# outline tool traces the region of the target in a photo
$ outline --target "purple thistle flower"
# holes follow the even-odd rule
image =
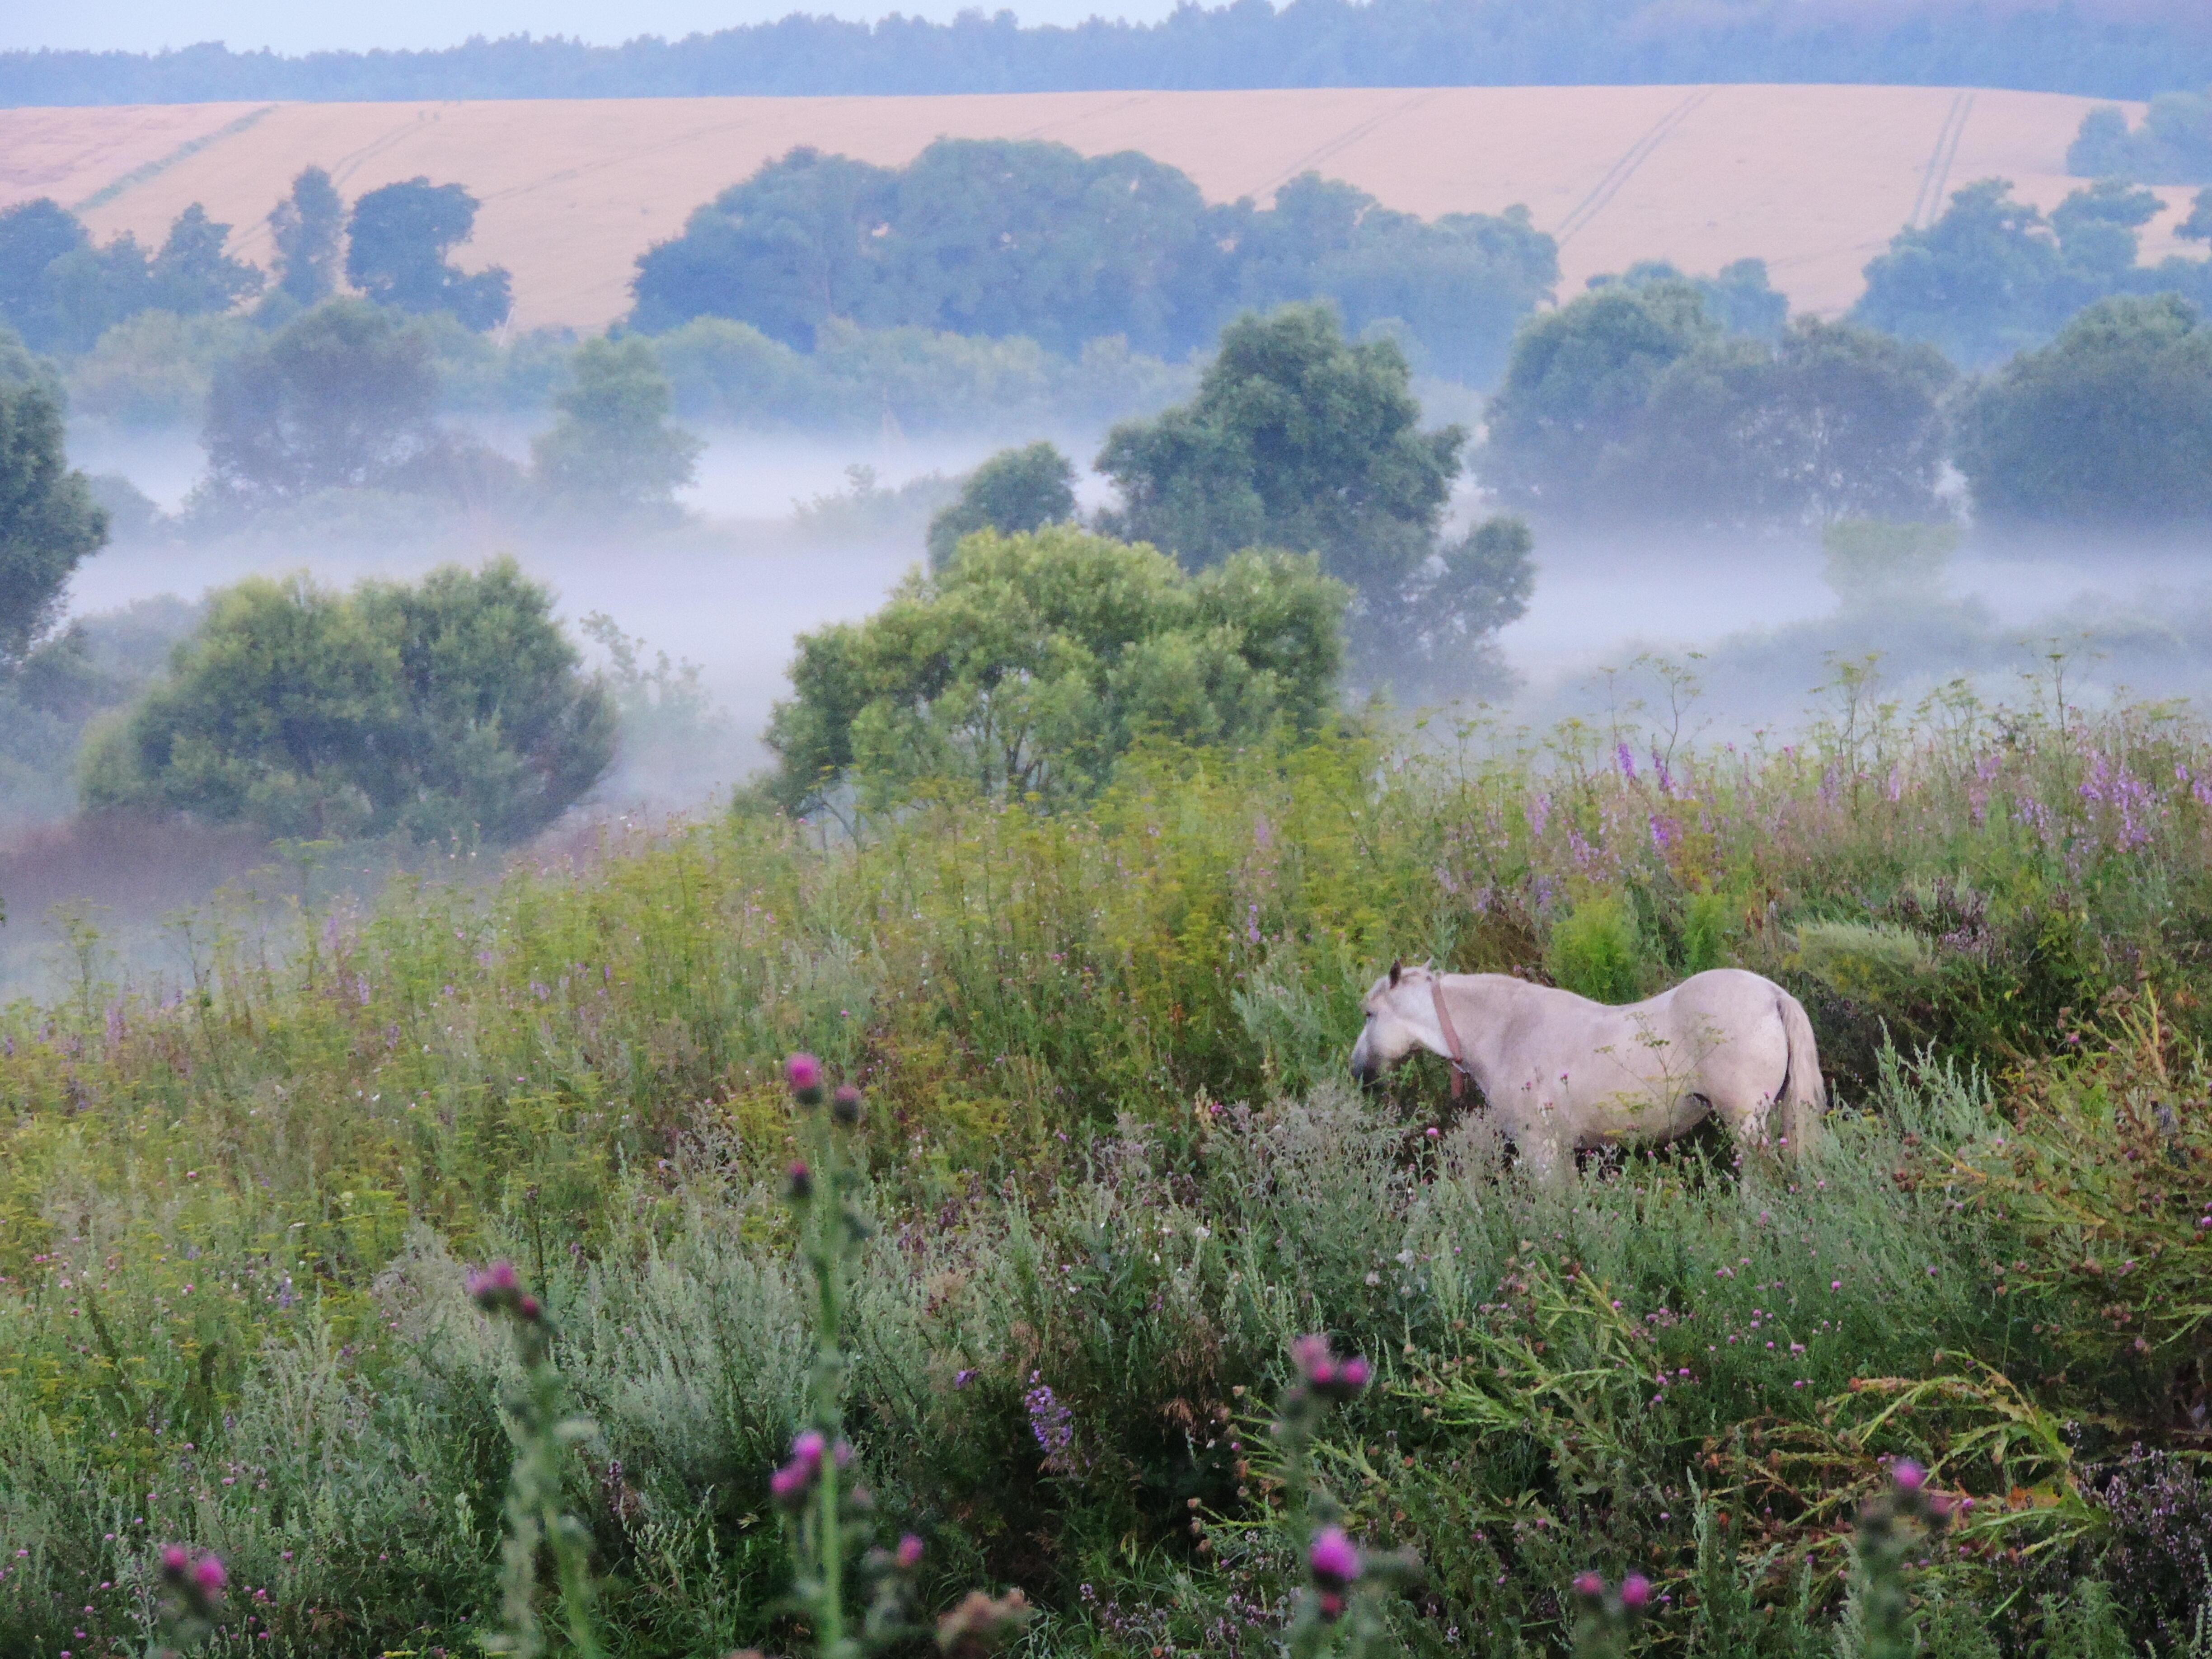
[[[1339,1590],[1360,1577],[1364,1567],[1358,1550],[1340,1528],[1332,1526],[1321,1528],[1315,1535],[1309,1548],[1308,1560],[1310,1571],[1317,1585]]]

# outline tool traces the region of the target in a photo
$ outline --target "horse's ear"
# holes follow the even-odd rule
[[[1401,980],[1403,970],[1402,959],[1394,959],[1389,970],[1389,983],[1394,989],[1397,987]]]

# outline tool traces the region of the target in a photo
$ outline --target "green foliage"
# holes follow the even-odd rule
[[[82,742],[94,721],[136,699],[155,678],[172,647],[191,631],[198,619],[198,608],[166,596],[75,620],[30,651],[13,674],[0,679],[0,827],[11,830],[68,818],[76,809],[76,770]]]
[[[1449,696],[1492,689],[1500,677],[1488,636],[1523,609],[1533,581],[1527,527],[1505,520],[1479,526],[1456,544],[1439,548],[1437,534],[1466,434],[1455,425],[1422,433],[1405,357],[1389,341],[1346,342],[1333,313],[1320,306],[1295,306],[1230,325],[1192,402],[1113,430],[1095,465],[1120,491],[1121,505],[1101,516],[1102,528],[1163,547],[1192,568],[1203,568],[1243,547],[1266,546],[1318,554],[1324,570],[1352,589],[1353,665],[1369,684],[1392,686],[1403,696]]]
[[[2174,293],[2201,298],[2208,293],[2208,269],[2202,262],[2171,257],[2154,268],[2139,264],[2139,228],[2165,209],[2157,196],[2110,178],[2072,192],[2048,218],[2011,197],[2009,181],[1990,178],[1956,191],[1944,214],[1926,228],[1906,228],[1866,269],[1868,289],[1852,314],[1856,319],[1902,337],[1932,343],[1955,362],[1982,368],[2047,340],[2083,307],[2115,295]]]
[[[611,761],[612,714],[602,688],[578,673],[578,653],[551,618],[551,596],[503,559],[473,573],[447,568],[414,586],[368,582],[343,597],[308,584],[253,579],[217,595],[201,629],[177,651],[170,676],[88,750],[82,781],[88,805],[185,813],[213,822],[248,821],[275,835],[331,837],[403,831],[421,841],[513,842],[546,825],[592,787]]]
[[[1225,329],[1194,399],[1149,422],[1116,428],[1096,463],[1121,493],[1122,505],[1103,522],[1116,533],[1158,544],[1195,569],[1217,562],[1240,548],[1262,544],[1322,553],[1329,573],[1363,589],[1401,580],[1423,557],[1446,501],[1465,435],[1457,427],[1422,434],[1405,358],[1390,343],[1349,343],[1326,308],[1307,305],[1240,319]]]
[[[222,368],[257,343],[252,324],[244,319],[215,315],[185,317],[165,310],[143,311],[104,332],[88,351],[70,362],[68,377],[71,408],[81,415],[129,426],[188,428],[204,418],[216,376]]]
[[[392,484],[422,465],[437,441],[430,418],[436,388],[426,342],[389,312],[358,300],[338,300],[307,313],[261,344],[217,367],[209,402],[205,431],[210,471],[206,489],[215,497],[252,501],[296,497],[326,489]]]
[[[1847,611],[1879,614],[1901,605],[1923,605],[1942,594],[1946,566],[1961,541],[1961,531],[1954,522],[1901,523],[1880,520],[1844,519],[1823,526],[1824,577]]]
[[[532,457],[539,486],[557,500],[604,509],[671,512],[675,491],[694,481],[702,442],[666,421],[672,401],[669,384],[651,347],[641,338],[587,340],[571,358],[572,383],[555,396],[562,417],[555,427],[532,441]]]
[[[1265,210],[1248,201],[1211,208],[1185,174],[1134,152],[1090,158],[1056,143],[941,138],[901,171],[797,149],[693,213],[683,234],[639,258],[633,325],[659,333],[708,316],[740,320],[797,352],[814,349],[824,329],[837,323],[1028,339],[1068,357],[1107,337],[1144,353],[1177,357],[1204,344],[1238,308],[1316,299],[1332,301],[1355,330],[1382,325],[1409,332],[1436,371],[1482,381],[1493,374],[1516,320],[1547,296],[1559,276],[1555,246],[1518,207],[1500,216],[1449,215],[1431,223],[1387,210],[1364,191],[1308,173],[1285,184]]]
[[[0,380],[0,677],[11,673],[57,617],[69,579],[79,562],[107,540],[106,516],[94,501],[85,475],[68,468],[61,408],[56,393],[35,380]]]
[[[0,325],[12,328],[40,350],[86,350],[110,328],[144,311],[156,309],[189,315],[224,313],[261,290],[263,273],[224,252],[231,227],[210,221],[200,204],[189,205],[173,223],[161,247],[149,254],[129,234],[96,247],[76,217],[47,198],[0,210]]]
[[[1617,284],[1633,289],[1664,283],[1685,283],[1698,292],[1705,313],[1728,332],[1771,341],[1778,340],[1789,319],[1787,295],[1771,288],[1767,264],[1762,258],[1748,258],[1734,261],[1712,276],[1686,276],[1668,260],[1638,260],[1619,276],[1601,275],[1589,279],[1588,286],[1594,290]]]
[[[1042,441],[994,454],[962,481],[959,497],[931,518],[926,537],[931,568],[943,570],[963,538],[988,528],[1005,535],[1024,533],[1075,518],[1074,465],[1051,443]]]
[[[1385,331],[1407,337],[1420,368],[1477,386],[1494,381],[1517,322],[1548,299],[1559,277],[1554,239],[1534,229],[1527,208],[1514,205],[1501,215],[1447,214],[1431,222],[1384,208],[1373,197],[1347,184],[1305,173],[1280,186],[1265,211],[1242,202],[1231,210],[1234,251],[1228,262],[1237,304],[1261,307],[1317,299],[1330,303],[1356,335]]]
[[[1719,331],[1698,287],[1667,273],[1596,288],[1562,309],[1532,319],[1517,337],[1504,387],[1490,406],[1488,441],[1474,459],[1478,473],[1511,503],[1555,516],[1663,518],[1692,524],[1772,525],[1854,515],[1930,516],[1946,448],[1941,401],[1953,373],[1937,353],[1851,325],[1801,317],[1771,340]]]
[[[2020,356],[1975,391],[1961,416],[1957,460],[1983,513],[1996,520],[2152,525],[2196,521],[2212,510],[2212,337],[2194,307],[2173,295],[2106,300],[2081,313],[2047,348]]]
[[[1620,1004],[1636,1000],[1645,993],[1638,980],[1642,957],[1632,918],[1618,896],[1601,893],[1587,899],[1559,919],[1552,929],[1547,966],[1554,982],[1602,1003]]]
[[[2150,100],[2142,124],[2130,131],[2124,112],[2114,105],[2100,105],[2086,112],[2067,155],[2067,172],[2079,178],[2124,179],[2142,184],[2212,184],[2212,96],[2194,92],[2162,92]]]
[[[504,322],[511,308],[510,278],[501,266],[465,274],[448,262],[447,254],[471,237],[479,202],[459,184],[431,185],[424,176],[371,190],[356,199],[347,222],[346,276],[350,283],[374,301],[415,313],[450,313],[471,330],[484,331]]]
[[[767,740],[781,763],[773,791],[787,806],[799,811],[849,784],[876,805],[931,783],[963,787],[989,796],[1077,801],[1103,787],[1130,747],[1151,738],[1231,745],[1259,741],[1279,728],[1310,732],[1325,719],[1335,693],[1343,592],[1309,558],[1247,551],[1191,578],[1158,550],[1059,526],[1006,537],[988,529],[966,538],[947,568],[908,577],[884,609],[861,624],[836,624],[799,638],[792,699],[775,707]]]
[[[817,331],[812,353],[801,353],[746,324],[703,316],[656,337],[653,343],[672,383],[676,409],[684,418],[755,428],[881,433],[887,412],[900,430],[957,429],[965,432],[1033,429],[1042,424],[1092,427],[1158,409],[1188,386],[1189,372],[1133,352],[1120,340],[1093,340],[1074,359],[1052,354],[1027,339],[986,340],[915,328],[866,329],[834,322]]]
[[[325,169],[309,166],[295,177],[289,194],[270,213],[269,221],[276,255],[276,276],[273,293],[299,309],[312,308],[330,298],[335,291],[339,266],[340,243],[346,224],[346,207]]]
[[[1569,1638],[1576,1574],[1653,1580],[1644,1650],[1831,1659],[1880,1632],[1849,1555],[1853,1516],[1908,1456],[1974,1507],[1911,1558],[1904,1584],[1930,1659],[2024,1651],[2085,1659],[2189,1642],[2212,1514],[2187,1459],[2201,1357],[2207,1079],[2212,743],[2171,710],[1984,709],[1827,723],[1787,749],[1661,750],[1646,732],[1557,732],[1540,757],[1482,742],[1390,752],[1331,731],[1309,744],[1133,756],[1085,813],[948,795],[839,839],[762,812],[617,841],[572,866],[522,860],[481,880],[396,884],[376,905],[190,922],[183,974],[0,1011],[0,1508],[12,1553],[0,1588],[0,1649],[131,1648],[149,1535],[219,1547],[270,1649],[351,1658],[475,1643],[496,1607],[513,1349],[469,1309],[457,1260],[512,1254],[554,1322],[553,1362],[600,1438],[559,1465],[561,1510],[590,1528],[599,1641],[627,1659],[805,1650],[811,1631],[782,1601],[801,1564],[773,1514],[768,1475],[809,1411],[815,1288],[781,1182],[821,1126],[792,1115],[777,1066],[802,1044],[869,1085],[867,1117],[843,1131],[853,1200],[876,1224],[845,1279],[843,1422],[878,1526],[927,1540],[915,1606],[935,1612],[976,1579],[1021,1584],[1042,1610],[1027,1644],[1042,1656],[1256,1651],[1285,1638],[1309,1566],[1288,1548],[1268,1417],[1291,1337],[1318,1330],[1376,1369],[1308,1449],[1352,1537],[1423,1559],[1420,1597],[1379,1609],[1400,1650],[1549,1651]],[[1707,1147],[1592,1158],[1562,1192],[1522,1177],[1480,1109],[1452,1115],[1442,1067],[1419,1061],[1370,1098],[1339,1081],[1362,989],[1395,953],[1540,976],[1561,919],[1608,895],[1633,919],[1642,974],[1677,973],[1703,894],[1735,959],[1802,987],[1831,1057],[1870,1014],[1929,1050],[1844,1068],[1821,1162],[1794,1179],[1742,1178]],[[1822,927],[1913,934],[1914,1006],[1828,994],[1794,957]]]

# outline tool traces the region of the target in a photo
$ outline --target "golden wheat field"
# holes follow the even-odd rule
[[[48,195],[77,210],[97,233],[157,240],[175,213],[196,200],[234,228],[234,252],[266,262],[266,212],[302,166],[325,166],[348,196],[417,174],[463,183],[483,202],[476,237],[461,264],[504,264],[514,276],[515,325],[600,326],[623,312],[636,254],[678,230],[689,210],[769,159],[801,143],[899,165],[939,136],[1048,138],[1093,155],[1135,149],[1186,170],[1212,198],[1261,198],[1308,168],[1350,180],[1395,207],[1427,216],[1524,204],[1559,242],[1567,288],[1640,258],[1666,258],[1699,271],[1757,254],[1799,308],[1833,314],[1855,299],[1863,264],[1905,222],[1927,221],[1960,183],[1997,173],[2045,209],[2070,190],[2063,156],[2089,100],[2055,94],[1895,87],[1713,86],[1082,93],[945,96],[234,104],[0,110],[0,204]],[[2155,260],[2171,246],[2172,213],[2148,228],[2145,255]]]

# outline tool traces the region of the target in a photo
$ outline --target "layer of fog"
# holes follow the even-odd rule
[[[1988,701],[2019,697],[2025,678],[2049,671],[2054,653],[2063,656],[2069,689],[2094,702],[2124,697],[2181,699],[2212,709],[2212,537],[2133,540],[2112,534],[2024,540],[1969,530],[1958,550],[1887,587],[1858,589],[1832,566],[1816,532],[1733,536],[1620,529],[1539,535],[1536,588],[1527,614],[1502,631],[1500,646],[1520,682],[1508,711],[1516,720],[1540,726],[1566,716],[1600,716],[1652,688],[1651,659],[1685,667],[1701,686],[1698,719],[1713,734],[1799,730],[1820,708],[1839,665],[1871,665],[1879,696],[1906,708],[1937,686],[1963,679]]]
[[[1970,532],[1960,551],[1905,590],[1874,596],[1838,592],[1816,532],[1747,534],[1550,529],[1539,534],[1537,586],[1528,611],[1499,641],[1517,684],[1510,708],[1524,721],[1600,711],[1618,695],[1617,671],[1642,657],[1701,658],[1711,718],[1731,728],[1796,725],[1838,657],[1877,656],[1887,688],[1902,696],[1962,674],[1991,685],[2034,667],[2059,641],[2087,680],[2143,696],[2212,695],[2212,655],[2181,641],[2143,660],[2113,660],[2112,647],[2212,614],[2212,549],[2203,536],[2140,544],[2106,535],[2026,544]],[[87,615],[162,592],[191,598],[247,574],[308,574],[328,584],[416,576],[439,564],[509,552],[556,590],[566,618],[603,613],[652,651],[696,665],[726,726],[708,770],[724,785],[766,762],[758,739],[799,631],[868,613],[918,559],[930,501],[1004,440],[990,436],[909,439],[892,428],[866,440],[710,433],[681,527],[653,530],[541,527],[526,536],[512,526],[450,517],[427,535],[248,537],[120,544],[87,562],[72,588],[71,610]],[[167,511],[181,505],[205,462],[189,434],[123,434],[89,427],[72,434],[72,459],[90,471],[120,471]],[[601,805],[682,806],[700,787],[696,773],[666,790],[632,774]],[[474,434],[519,459],[527,456],[527,424],[477,421]],[[1055,434],[1079,460],[1096,453],[1097,434]],[[1078,492],[1087,508],[1106,500],[1104,481],[1085,472]],[[1453,516],[1464,522],[1485,505],[1464,488]]]
[[[1689,664],[1704,687],[1687,724],[1711,737],[1802,727],[1838,662],[1877,654],[1881,694],[1905,703],[1954,677],[1969,677],[1991,698],[2012,697],[2057,642],[2076,695],[2187,696],[2212,708],[2212,568],[2205,537],[2142,546],[2101,536],[2021,547],[1971,534],[1957,554],[1878,592],[1840,584],[1815,535],[1739,535],[1540,531],[1535,595],[1500,642],[1518,687],[1504,712],[1510,726],[1540,730],[1566,715],[1603,718],[1658,694],[1653,657]],[[162,593],[192,599],[249,574],[307,573],[326,585],[418,576],[436,565],[509,552],[556,590],[568,621],[602,612],[653,653],[693,664],[720,716],[711,738],[641,766],[633,755],[572,823],[530,851],[555,857],[587,849],[594,835],[705,802],[767,762],[760,737],[800,631],[867,615],[919,560],[929,505],[1003,439],[910,441],[893,432],[861,442],[712,434],[682,524],[653,529],[502,524],[447,515],[405,534],[306,526],[206,539],[166,538],[112,545],[84,563],[71,591],[72,612],[89,616]],[[0,884],[11,918],[0,937],[0,995],[65,988],[82,967],[62,939],[72,914],[94,917],[110,957],[140,975],[180,972],[179,944],[163,920],[227,887],[272,927],[303,894],[368,896],[400,861],[391,849],[304,875],[240,832],[167,836],[54,827],[0,844]],[[121,440],[91,430],[75,436],[72,459],[89,471],[121,472],[167,510],[179,507],[204,465],[197,443],[180,434]],[[527,447],[520,427],[481,433],[513,454]],[[1072,456],[1095,454],[1096,434],[1060,434]],[[1087,507],[1104,500],[1102,481],[1087,477],[1080,492]],[[1460,520],[1483,510],[1470,495],[1455,504]]]

